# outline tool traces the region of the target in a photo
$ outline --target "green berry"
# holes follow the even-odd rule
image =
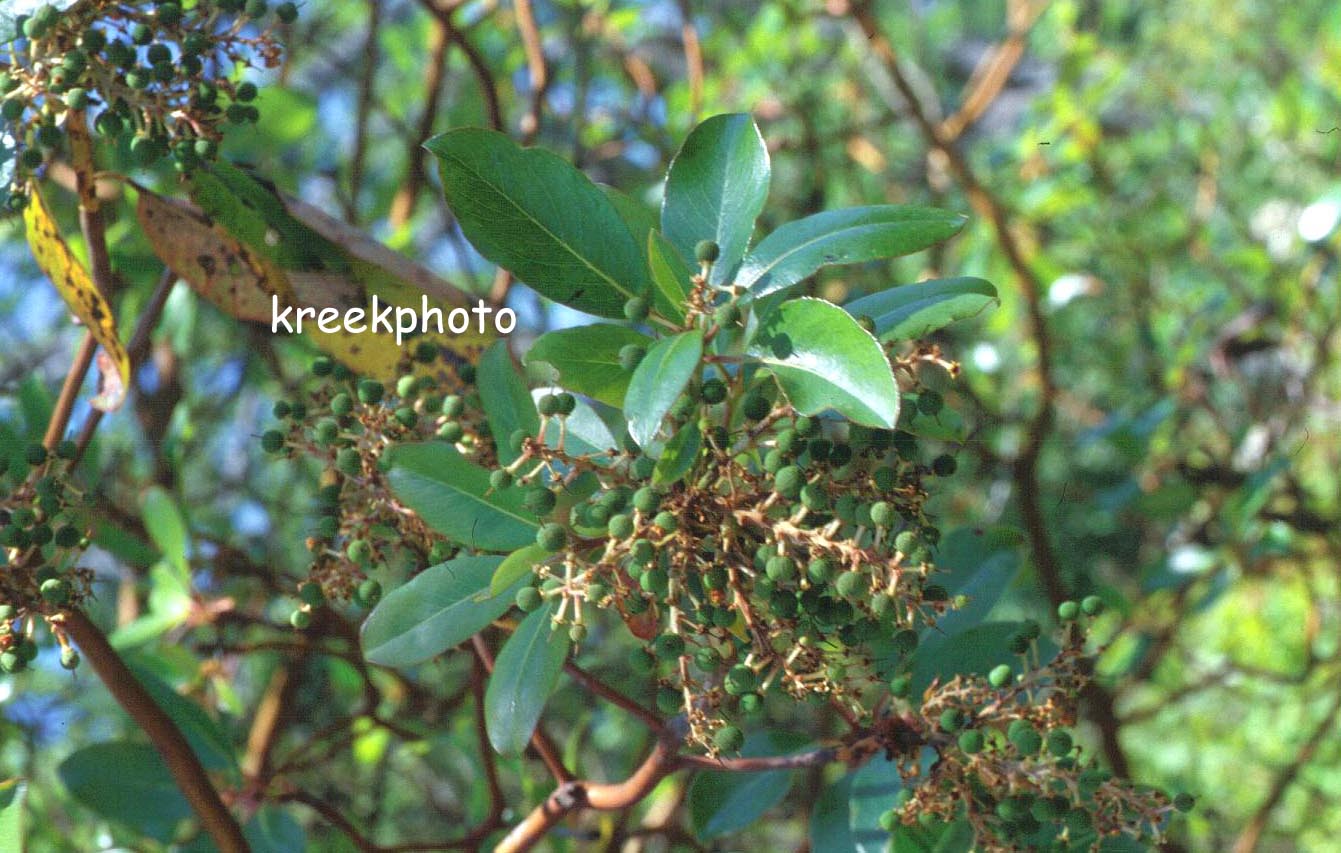
[[[1048,733],[1046,740],[1048,751],[1054,756],[1060,758],[1065,757],[1070,754],[1073,748],[1073,740],[1070,734],[1063,730],[1053,730]]]
[[[7,650],[0,654],[0,669],[7,673],[14,673],[19,672],[26,668],[26,661],[17,653],[11,650]]]
[[[369,578],[362,581],[356,589],[354,597],[356,603],[365,608],[369,608],[377,604],[382,595],[382,586],[377,580]]]
[[[610,537],[617,539],[624,539],[632,535],[634,528],[633,520],[628,514],[618,514],[610,518],[607,525],[607,531]]]
[[[1058,606],[1057,611],[1059,619],[1065,622],[1073,621],[1078,618],[1080,611],[1079,603],[1070,600],[1061,602]]]
[[[1017,727],[1012,726],[1012,730],[1008,736],[1010,741],[1023,756],[1032,756],[1038,753],[1042,747],[1042,737],[1032,726],[1027,724]]]
[[[450,443],[455,443],[460,441],[464,435],[464,430],[462,426],[458,421],[449,420],[441,424],[436,433],[437,437]]]
[[[304,630],[310,627],[312,619],[311,614],[307,611],[299,609],[292,612],[289,620],[292,627],[298,630]]]
[[[947,477],[953,475],[957,468],[956,458],[948,454],[944,454],[937,457],[932,464],[932,470],[935,475],[939,477]]]
[[[718,260],[720,256],[720,247],[716,241],[710,240],[702,240],[695,244],[695,257],[701,263],[712,263]]]
[[[42,583],[39,590],[43,600],[50,604],[61,606],[69,602],[72,590],[69,581],[63,578],[50,578]]]
[[[357,392],[360,402],[369,405],[374,405],[381,402],[385,393],[385,389],[382,383],[376,380],[370,379],[364,379],[359,381],[357,388]]]
[[[539,608],[543,600],[541,593],[534,587],[530,586],[526,586],[517,591],[515,598],[516,605],[521,611],[529,613]]]
[[[637,344],[627,344],[620,348],[618,355],[619,364],[623,370],[631,372],[640,364],[647,351],[645,347]]]
[[[742,410],[747,419],[758,421],[766,417],[771,410],[771,405],[765,396],[759,393],[750,393],[743,399]]]
[[[267,0],[247,0],[244,7],[244,13],[248,18],[258,19],[264,16],[268,10],[268,4]]]
[[[792,465],[781,469],[774,475],[774,489],[781,496],[789,499],[794,498],[799,494],[803,481],[803,475],[799,467]]]
[[[904,698],[909,695],[911,687],[911,677],[908,675],[899,675],[891,679],[889,686],[891,695],[900,698]]]
[[[830,504],[828,492],[821,486],[815,483],[808,483],[800,489],[800,498],[803,506],[813,512],[821,512],[829,510]]]
[[[985,745],[985,737],[982,731],[977,729],[971,729],[961,733],[958,739],[958,744],[960,749],[967,754],[975,754],[982,751]]]
[[[512,473],[505,469],[497,469],[490,473],[490,487],[496,490],[507,488],[512,484],[514,479]]]
[[[258,90],[255,84],[249,81],[244,81],[237,86],[235,92],[235,99],[241,102],[249,102],[257,98]]]
[[[336,469],[349,476],[358,476],[362,471],[362,458],[358,450],[354,448],[343,448],[336,454]]]
[[[1104,601],[1098,596],[1092,595],[1086,597],[1081,601],[1080,606],[1081,610],[1087,615],[1092,616],[1096,616],[1102,613],[1104,609]]]
[[[560,407],[559,400],[556,394],[547,393],[541,397],[538,403],[538,407],[539,413],[543,416],[553,416],[558,414]]]
[[[658,527],[664,532],[668,534],[673,533],[678,529],[678,523],[675,514],[669,511],[663,511],[656,514],[652,524]]]
[[[557,502],[557,498],[554,492],[542,486],[534,486],[526,491],[524,498],[524,505],[538,516],[543,516],[552,512]]]
[[[736,753],[744,743],[744,733],[736,726],[725,726],[715,733],[713,739],[714,745],[719,752]]]
[[[283,2],[278,5],[275,10],[277,18],[284,24],[291,24],[297,19],[299,12],[295,3],[291,2]]]
[[[837,577],[835,588],[839,594],[845,597],[852,597],[863,593],[867,585],[865,576],[858,571],[847,571]]]
[[[306,604],[311,607],[320,607],[325,601],[325,595],[321,585],[313,581],[309,581],[302,584],[299,589],[299,598]]]
[[[1196,801],[1194,796],[1185,792],[1181,792],[1174,797],[1173,802],[1175,809],[1183,813],[1190,812],[1195,806]]]
[[[362,564],[370,558],[372,553],[372,549],[370,543],[365,539],[360,538],[351,540],[346,547],[346,555],[349,560],[355,563]]]
[[[737,696],[754,691],[758,683],[757,676],[753,669],[742,664],[737,664],[728,671],[723,680],[723,687],[728,694]]]
[[[769,579],[780,584],[793,580],[796,574],[796,564],[792,559],[784,555],[773,555],[766,563],[766,573]]]
[[[672,633],[663,633],[656,638],[653,643],[653,652],[657,658],[664,661],[677,658],[685,653],[685,642],[680,635]]]
[[[48,457],[48,452],[44,445],[34,442],[26,446],[24,453],[25,459],[29,465],[37,466],[45,463]]]
[[[1011,680],[1013,672],[1010,666],[1006,664],[1002,664],[993,668],[988,675],[988,681],[993,687],[1000,688],[1008,684]]]
[[[562,549],[567,541],[567,532],[563,526],[556,523],[547,523],[540,528],[536,536],[536,543],[547,552],[556,552]]]
[[[962,712],[958,709],[945,709],[940,715],[938,720],[940,729],[948,733],[952,733],[958,731],[962,726],[964,721]]]
[[[635,492],[633,496],[633,507],[644,514],[650,514],[656,511],[660,503],[660,496],[652,487],[642,487]]]
[[[68,646],[61,649],[60,664],[64,669],[72,671],[79,667],[81,660],[80,656],[74,648]]]
[[[835,570],[832,561],[823,557],[818,557],[811,560],[807,567],[807,574],[809,578],[813,583],[820,584],[828,582],[834,576]]]
[[[682,704],[683,698],[681,694],[672,688],[664,687],[658,690],[656,697],[656,705],[659,712],[665,715],[672,715],[682,710]]]
[[[623,309],[625,318],[632,322],[641,322],[647,318],[650,308],[648,300],[643,297],[633,297],[626,302]]]
[[[712,404],[721,403],[727,397],[727,386],[719,379],[714,377],[709,379],[704,382],[700,389],[700,397],[705,403]]]
[[[268,453],[275,454],[281,452],[284,448],[285,437],[279,430],[268,430],[262,434],[261,443],[263,450]]]
[[[877,501],[871,506],[870,513],[871,520],[874,525],[882,527],[887,527],[892,525],[896,518],[897,514],[893,506],[888,501]]]

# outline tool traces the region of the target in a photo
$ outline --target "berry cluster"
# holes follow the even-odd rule
[[[74,5],[63,12],[48,4],[18,21],[18,32],[0,34],[0,41],[9,41],[0,64],[0,133],[13,139],[18,163],[10,206],[20,206],[23,180],[62,148],[70,134],[81,132],[90,117],[97,135],[112,145],[123,145],[136,165],[148,167],[169,154],[179,169],[187,170],[216,156],[223,125],[255,122],[259,116],[256,84],[237,80],[238,67],[276,67],[281,53],[276,37],[276,25],[292,23],[298,12],[296,4],[287,1],[272,8],[265,0],[201,0],[194,2],[125,3],[95,0]]]
[[[78,666],[79,656],[68,644],[60,627],[60,612],[81,602],[89,593],[92,573],[75,565],[89,543],[77,518],[83,498],[64,478],[65,462],[78,454],[75,443],[67,440],[58,444],[53,454],[38,442],[25,448],[22,460],[0,458],[0,574],[0,670],[11,673],[23,670],[37,655],[36,632],[39,622],[47,621],[61,648],[61,664],[70,670]]]
[[[403,560],[422,566],[440,563],[454,554],[456,549],[397,505],[383,480],[383,452],[394,444],[437,437],[458,442],[466,433],[457,419],[465,410],[460,396],[434,394],[436,381],[421,373],[439,359],[438,347],[423,343],[405,365],[407,371],[391,390],[375,379],[357,378],[343,365],[326,356],[317,357],[310,368],[317,384],[306,399],[276,402],[274,412],[284,428],[264,431],[260,442],[267,453],[311,456],[321,460],[317,526],[306,541],[313,558],[308,577],[297,589],[298,604],[290,619],[296,629],[310,626],[313,611],[329,600],[352,600],[358,607],[371,608],[381,598],[382,584],[368,574],[376,567]],[[465,365],[458,369],[469,379],[474,368]],[[410,370],[417,364],[422,369],[418,375]]]

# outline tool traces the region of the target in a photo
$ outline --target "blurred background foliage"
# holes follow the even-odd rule
[[[571,158],[593,176],[654,204],[669,156],[697,119],[722,111],[752,111],[770,144],[776,179],[762,229],[826,208],[882,202],[928,202],[974,215],[963,235],[927,255],[821,274],[814,291],[836,299],[933,275],[980,275],[998,284],[1003,307],[936,340],[965,370],[943,390],[973,429],[954,479],[932,505],[945,525],[1015,523],[1029,532],[1027,567],[998,612],[1046,617],[1057,594],[1100,594],[1110,605],[1097,630],[1105,644],[1083,731],[1112,767],[1141,781],[1199,794],[1199,807],[1176,833],[1181,850],[1329,850],[1341,830],[1341,441],[1337,224],[1341,217],[1341,6],[1331,2],[1019,0],[907,0],[854,8],[845,2],[309,0],[289,34],[289,60],[264,83],[260,126],[232,134],[225,154],[425,262],[467,291],[500,294],[502,284],[456,230],[419,142],[454,126],[493,125]],[[291,712],[275,755],[313,790],[383,845],[436,836],[482,812],[466,662],[449,656],[414,679],[364,669],[352,642],[305,643],[284,628],[314,518],[312,468],[264,459],[257,443],[274,399],[294,392],[303,374],[305,345],[237,324],[177,286],[129,407],[104,423],[81,482],[101,498],[95,518],[100,617],[131,660],[210,710],[199,736],[219,739],[225,764],[248,755],[256,707],[279,698]],[[56,767],[76,747],[129,735],[131,727],[90,673],[60,671],[51,650],[36,672],[0,682],[0,770],[29,778],[35,850],[158,849],[125,826],[105,823],[71,797]],[[0,223],[0,436],[39,436],[77,337],[10,219]],[[553,702],[561,744],[582,774],[617,779],[634,765],[642,730],[568,683]],[[151,291],[158,265],[124,209],[111,227],[124,328]],[[261,821],[274,849],[350,849],[306,804],[269,805]],[[770,820],[732,842],[739,849],[796,849],[816,786],[798,785]],[[530,334],[575,318],[518,287],[507,296]],[[668,780],[623,827],[660,826],[684,792],[684,780]],[[500,762],[513,799],[535,803],[549,786],[530,761]],[[588,649],[594,667],[619,661],[628,649],[615,641]],[[179,537],[145,529],[181,514]],[[672,846],[697,847],[672,825],[661,834]],[[579,838],[556,836],[553,849],[589,849]],[[137,175],[171,193],[173,174]]]

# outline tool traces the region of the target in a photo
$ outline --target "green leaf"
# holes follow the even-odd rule
[[[859,263],[909,254],[927,248],[957,233],[967,220],[964,216],[933,208],[891,205],[879,205],[821,212],[783,225],[759,242],[746,258],[735,280],[735,284],[749,288],[757,296],[780,292],[807,278],[823,266]]]
[[[383,666],[406,667],[417,665],[465,641],[503,615],[513,604],[520,579],[493,593],[492,579],[504,560],[498,556],[464,556],[429,568],[388,594],[370,613],[361,630],[361,641],[366,661]]]
[[[719,284],[732,279],[748,246],[755,222],[767,198],[770,176],[769,156],[762,136],[748,114],[726,114],[712,117],[699,124],[690,134],[670,165],[661,215],[662,232],[685,258],[695,258],[695,245],[701,240],[716,240],[721,254],[712,271],[710,283]]]
[[[1018,671],[1020,659],[1008,649],[1010,636],[1022,628],[1023,622],[984,622],[949,636],[937,635],[924,639],[913,656],[912,685],[913,695],[918,695],[936,678],[946,680],[957,673],[985,673],[998,664],[1009,664]],[[1046,662],[1055,652],[1055,647],[1045,638],[1041,638],[1038,642],[1041,656]]]
[[[621,348],[630,344],[651,348],[653,339],[630,327],[601,323],[585,326],[551,331],[538,338],[531,346],[524,359],[526,364],[543,363],[551,365],[558,372],[558,381],[563,387],[616,407],[622,406],[632,373],[621,368],[618,355]]]
[[[187,530],[185,522],[173,498],[161,486],[151,486],[145,491],[142,508],[142,516],[146,531],[169,565],[176,570],[184,586],[189,586],[190,569],[187,559]]]
[[[58,772],[63,784],[74,798],[101,816],[142,835],[166,842],[171,838],[178,823],[193,812],[154,747],[129,741],[112,741],[87,746],[72,753],[59,765]]]
[[[445,195],[467,238],[483,256],[511,272],[546,297],[579,310],[605,317],[621,318],[624,301],[647,290],[643,251],[607,196],[583,174],[553,153],[539,149],[523,149],[501,132],[464,127],[430,139],[424,146],[439,158]]]
[[[520,755],[529,741],[547,701],[556,686],[569,650],[570,642],[566,631],[552,629],[552,617],[557,606],[552,600],[548,605],[528,614],[499,652],[486,690],[485,703],[488,737],[496,751],[504,755]]]
[[[828,853],[853,853],[855,847],[850,824],[850,807],[849,803],[853,774],[847,774],[821,790],[812,807],[809,823],[810,850]]]
[[[783,302],[761,322],[746,354],[771,368],[792,406],[809,415],[831,408],[854,422],[870,426],[890,428],[897,422],[900,394],[889,362],[879,343],[844,310],[824,300],[804,298]]]
[[[653,289],[654,304],[660,314],[679,323],[683,323],[685,316],[685,304],[692,287],[691,279],[694,273],[675,247],[661,233],[653,231],[648,234],[647,249],[649,268]]]
[[[524,507],[520,488],[490,490],[488,471],[464,458],[458,451],[444,443],[420,443],[395,446],[388,454],[390,465],[388,480],[392,489],[404,504],[417,513],[431,527],[462,545],[481,550],[509,551],[533,542],[539,525]]]
[[[702,435],[697,422],[691,420],[676,433],[666,445],[653,470],[652,483],[657,486],[665,486],[677,482],[689,472],[702,446]]]
[[[624,409],[628,419],[630,436],[642,447],[647,447],[659,431],[663,419],[685,387],[697,372],[702,355],[703,335],[701,330],[695,329],[659,340],[648,352],[633,373],[625,398]]]
[[[271,805],[267,805],[260,808],[244,828],[244,834],[254,853],[289,853],[306,849],[306,834],[302,827],[290,814],[278,807]]]
[[[18,853],[26,849],[24,842],[24,805],[26,797],[27,783],[25,779],[11,779],[0,783],[0,850],[11,851]]]
[[[548,551],[537,544],[533,544],[517,550],[503,559],[496,569],[489,584],[490,595],[498,595],[518,585],[518,581],[531,576],[535,565],[551,555]]]
[[[505,340],[499,340],[490,346],[480,357],[476,386],[496,445],[501,462],[506,465],[515,460],[520,454],[512,449],[509,439],[519,428],[532,437],[539,434],[539,416],[534,402],[525,382],[516,370]]]
[[[846,310],[854,316],[870,316],[875,322],[876,335],[883,341],[916,339],[923,337],[955,321],[977,315],[992,303],[1000,304],[995,287],[985,280],[971,277],[927,280],[899,286],[863,297],[845,305]]]
[[[944,587],[951,596],[966,595],[969,601],[963,607],[952,610],[937,619],[936,627],[927,631],[927,637],[951,635],[984,621],[997,602],[1017,576],[1020,566],[1020,550],[1023,540],[1021,532],[1013,527],[998,525],[985,530],[981,528],[958,528],[946,535],[937,548],[935,581]]]
[[[903,787],[903,781],[896,764],[887,760],[881,755],[877,755],[857,770],[851,777],[848,801],[851,838],[857,853],[884,853],[890,849],[891,834],[879,826],[879,816],[893,806],[897,794]]]
[[[793,782],[795,770],[772,770],[757,772],[705,771],[696,774],[687,795],[691,826],[695,836],[704,841],[738,831],[750,825],[785,797]],[[740,753],[746,757],[780,756],[800,751],[809,743],[808,739],[792,733],[776,731],[755,732],[747,737]]]

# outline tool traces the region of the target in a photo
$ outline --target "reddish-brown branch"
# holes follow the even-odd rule
[[[571,661],[565,664],[565,670],[580,684],[598,696],[628,712],[653,730],[658,732],[663,726],[662,721],[655,713],[601,681]]]
[[[1046,8],[1048,2],[1031,3],[1027,0],[1011,0],[1008,11],[1009,34],[1002,42],[986,53],[967,84],[958,110],[939,124],[945,140],[956,140],[982,116],[1003,90],[1013,70],[1023,56],[1030,28]]]
[[[521,127],[523,144],[528,144],[534,140],[540,129],[545,96],[549,85],[549,76],[543,49],[543,45],[530,0],[515,0],[514,5],[517,22],[524,46],[528,69],[528,81],[530,89],[530,104],[527,114],[523,117]]]
[[[149,738],[163,759],[171,775],[217,847],[224,853],[246,853],[250,849],[237,822],[224,804],[201,763],[176,725],[153,700],[120,658],[102,633],[81,610],[72,610],[63,614],[62,626],[78,646],[84,657],[117,701]]]

